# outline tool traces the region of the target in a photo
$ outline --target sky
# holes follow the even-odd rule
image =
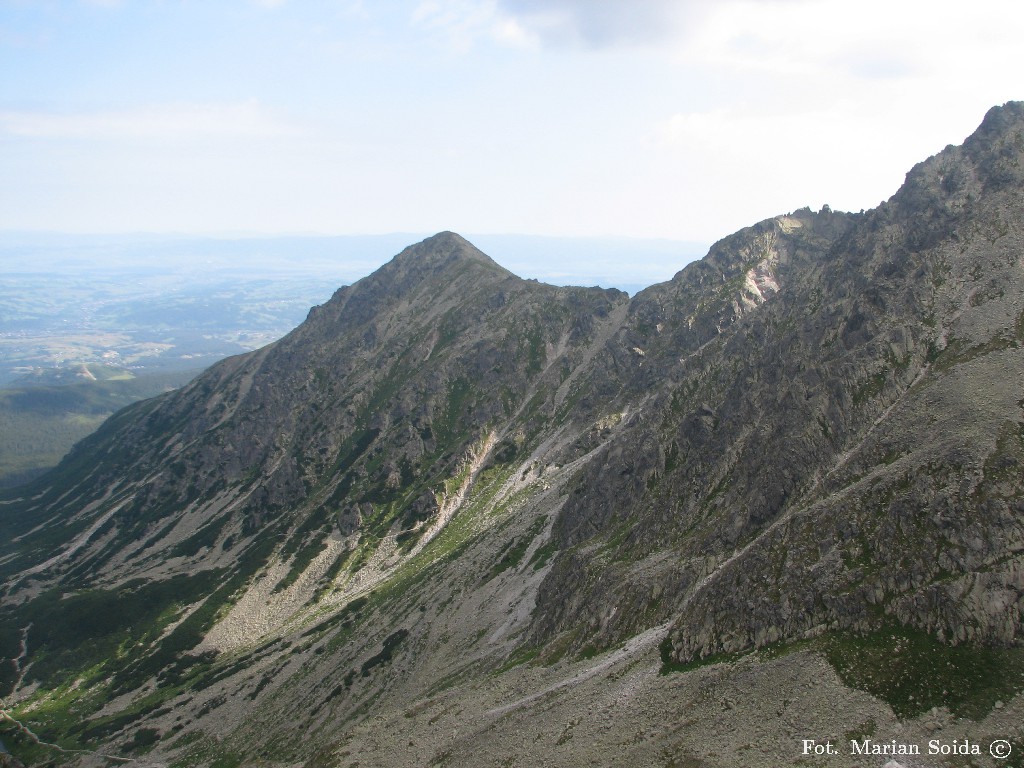
[[[756,221],[804,207],[861,211],[891,197],[912,165],[971,134],[991,106],[1024,97],[1024,4],[1016,0],[856,0],[219,0],[208,2],[181,0],[0,0],[0,231],[147,232],[202,234],[367,234],[397,232],[515,233],[547,236],[651,238],[712,242]]]

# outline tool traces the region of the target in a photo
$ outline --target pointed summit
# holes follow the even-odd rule
[[[358,307],[359,316],[365,319],[378,312],[389,302],[417,294],[427,298],[453,292],[464,297],[470,293],[507,281],[522,282],[514,274],[502,267],[459,235],[445,231],[406,248],[373,273],[337,293],[330,303],[339,308],[348,304],[350,313]]]
[[[443,231],[405,249],[395,257],[389,265],[393,264],[401,268],[440,271],[458,264],[476,263],[500,270],[504,277],[511,274],[464,238],[452,231]]]
[[[1024,101],[1009,101],[1000,106],[994,106],[988,111],[979,127],[968,140],[991,140],[1009,132],[1019,133],[1024,122]]]
[[[436,311],[442,296],[445,302],[457,304],[476,294],[491,296],[503,292],[501,287],[526,283],[454,232],[444,231],[406,248],[374,272],[351,285],[339,289],[328,303],[310,314],[332,322],[366,323],[372,320],[397,302],[420,302],[432,312]]]
[[[445,230],[425,239],[409,248],[423,247],[456,249],[457,248],[467,249],[488,258],[477,249],[467,240],[457,233]]]

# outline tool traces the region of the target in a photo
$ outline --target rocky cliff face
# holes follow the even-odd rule
[[[144,751],[182,765],[417,763],[396,734],[428,742],[436,765],[466,754],[514,721],[546,732],[539,701],[593,678],[608,689],[651,650],[669,667],[813,641],[842,677],[835,690],[851,684],[885,697],[860,678],[828,649],[884,630],[941,648],[1005,648],[1004,668],[1018,669],[1024,584],[1024,351],[1024,105],[1012,103],[991,111],[973,137],[916,166],[893,199],[866,214],[802,210],[763,222],[720,241],[703,260],[631,299],[619,291],[552,287],[516,278],[452,232],[430,237],[312,311],[304,324],[273,346],[217,364],[186,388],[119,412],[51,474],[2,502],[0,642],[8,659],[6,712],[23,727],[3,735],[28,754],[73,764]],[[997,687],[987,677],[961,696],[948,690],[888,704],[901,716],[931,705],[988,707],[1024,684],[1013,672]],[[652,753],[665,764],[701,764],[693,738],[670,730]],[[472,735],[447,743],[433,732],[437,721]],[[570,702],[559,746],[581,725]],[[750,674],[802,676],[783,663]],[[637,679],[661,707],[667,691]],[[565,678],[563,665],[599,660]],[[642,705],[627,726],[651,721]],[[823,657],[798,657],[808,670]]]
[[[650,613],[672,620],[673,657],[680,661],[814,635],[830,629],[876,627],[886,616],[956,642],[1012,643],[1020,636],[1022,523],[1019,500],[1022,300],[1021,109],[1012,106],[990,113],[974,138],[913,168],[900,192],[880,209],[856,216],[802,212],[765,223],[716,245],[709,259],[635,298],[622,346],[607,355],[643,354],[626,388],[656,404],[610,445],[604,463],[595,462],[564,510],[555,532],[574,552],[558,563],[541,592],[539,638],[578,622],[557,594],[591,592],[585,603],[616,606],[615,617],[600,626],[609,643],[635,631]],[[591,556],[618,535],[614,567]],[[658,566],[635,567],[658,555]],[[715,256],[733,268],[715,268]]]

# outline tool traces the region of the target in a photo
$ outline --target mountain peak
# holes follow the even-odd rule
[[[471,243],[456,232],[445,230],[424,239],[420,244],[422,245],[441,246],[474,248]]]
[[[980,137],[989,138],[1014,129],[1016,127],[1018,131],[1024,120],[1024,101],[1010,101],[1000,106],[995,106],[989,109],[979,127],[975,133]]]
[[[508,275],[506,270],[460,235],[450,231],[443,231],[406,248],[393,259],[392,264],[408,268],[439,270],[458,264],[473,263],[485,265]]]
[[[373,319],[391,302],[417,294],[429,297],[445,292],[464,297],[470,292],[510,280],[518,280],[515,275],[501,266],[458,234],[445,230],[406,248],[371,274],[352,285],[340,289],[325,306],[326,316],[337,318],[343,309],[350,321],[367,322]]]

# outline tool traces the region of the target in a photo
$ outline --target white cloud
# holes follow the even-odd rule
[[[660,44],[675,38],[712,6],[711,0],[633,0],[628,3],[615,0],[422,0],[416,7],[411,17],[414,24],[434,30],[445,30],[458,49],[465,51],[482,39],[516,46],[579,47],[593,49]]]
[[[692,104],[678,99],[676,109],[654,125],[648,137],[653,153],[672,174],[694,180],[716,200],[679,192],[680,205],[705,220],[744,207],[749,221],[759,199],[764,203],[757,217],[779,214],[788,208],[827,203],[836,208],[856,210],[873,206],[895,192],[910,167],[950,143],[959,143],[977,126],[988,107],[1022,95],[1018,75],[1024,62],[1018,39],[1024,28],[1024,5],[1004,0],[976,0],[969,14],[958,4],[938,2],[926,6],[882,0],[863,0],[855,6],[842,0],[741,0],[719,4],[687,38],[674,44],[672,57],[681,76],[696,80],[706,72],[716,84]],[[722,233],[744,221],[723,222]]]
[[[676,50],[679,61],[741,72],[769,72],[781,77],[853,76],[870,79],[964,73],[981,68],[996,78],[1002,74],[991,69],[990,57],[1001,50],[1012,53],[1019,63],[1019,35],[1024,27],[1024,6],[1015,0],[975,0],[969,13],[961,3],[935,2],[924,6],[887,0],[860,0],[856,5],[843,0],[730,0],[716,5],[690,39]]]
[[[517,20],[513,18],[497,19],[491,27],[493,36],[498,42],[517,47],[535,47],[538,43],[538,39]]]
[[[626,45],[645,45],[661,43],[679,35],[689,22],[711,6],[710,0],[632,0],[628,3],[605,0],[498,0],[498,9],[547,45],[580,45],[590,48],[602,48]]]
[[[167,104],[142,107],[128,110],[80,113],[0,111],[0,134],[39,138],[81,138],[103,140],[178,140],[201,139],[264,138],[298,134],[296,128],[279,119],[254,100],[230,104]]]
[[[504,39],[508,42],[513,42],[514,30],[505,26],[507,20],[496,13],[493,0],[423,0],[417,4],[410,17],[413,26],[441,35],[450,47],[461,53],[468,52],[480,38]]]

